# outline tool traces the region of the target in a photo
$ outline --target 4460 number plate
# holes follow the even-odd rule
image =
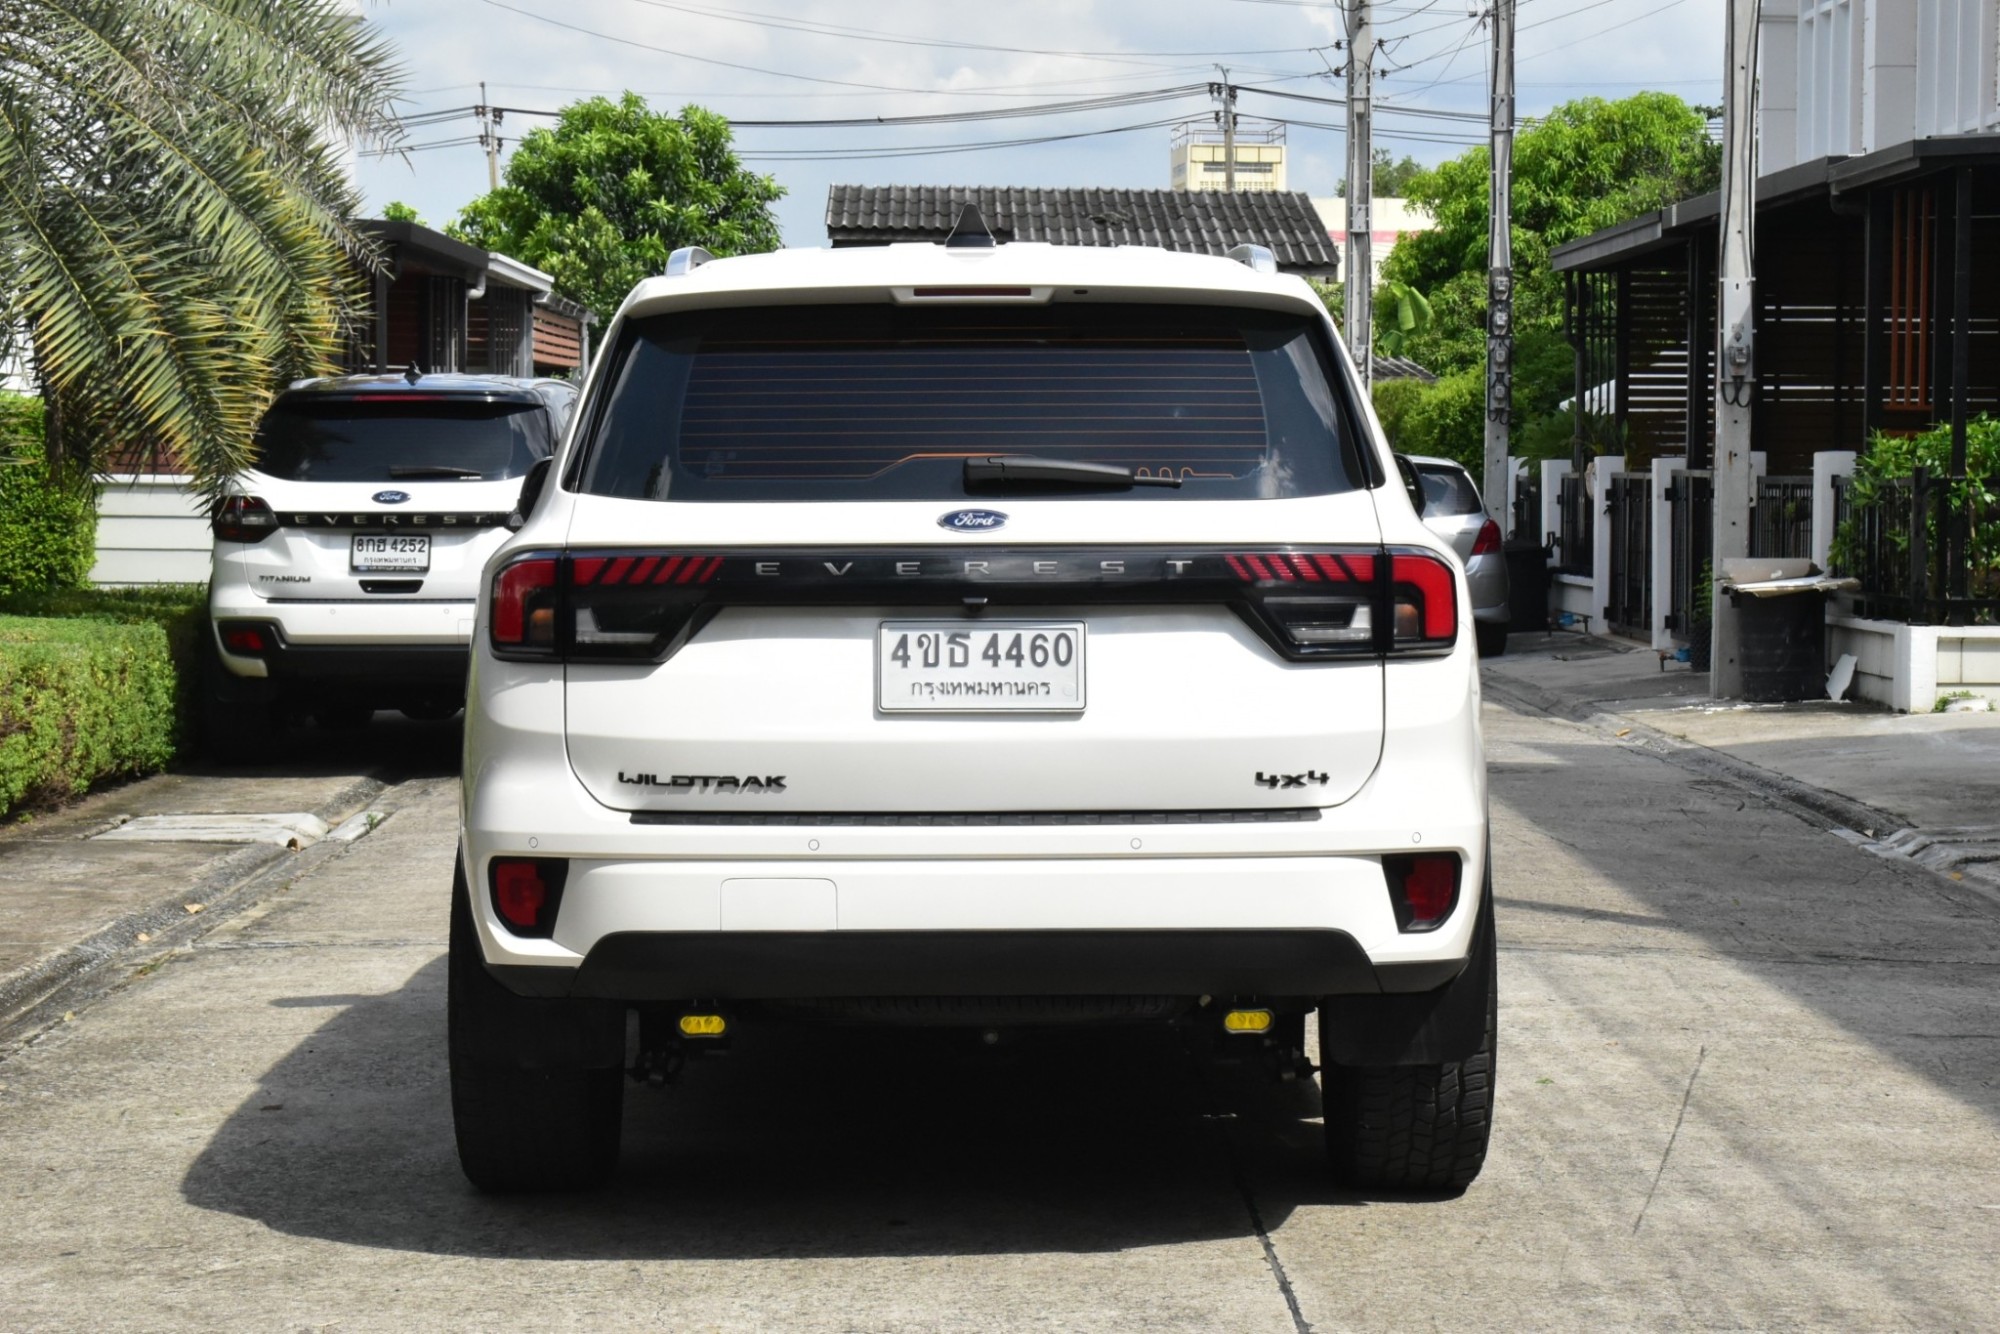
[[[879,624],[877,652],[877,707],[884,712],[1081,712],[1085,706],[1085,632],[1083,622],[958,621],[898,621]]]

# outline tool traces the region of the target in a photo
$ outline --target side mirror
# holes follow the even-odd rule
[[[1399,453],[1394,455],[1395,462],[1402,479],[1412,506],[1418,516],[1422,516],[1426,508],[1426,498],[1421,478],[1415,466],[1408,457]]]
[[[506,520],[506,526],[513,531],[517,531],[525,525],[545,487],[554,460],[552,455],[537,460],[525,476],[513,511]]]

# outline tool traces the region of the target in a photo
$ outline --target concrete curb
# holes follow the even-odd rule
[[[1489,674],[1481,682],[1485,694],[1515,707],[1576,723],[1701,775],[1736,783],[1822,830],[1857,832],[1872,840],[1884,840],[1910,827],[1904,818],[1827,789],[1820,788],[1660,730],[1634,718],[1597,709],[1522,681]]]
[[[272,844],[251,844],[230,855],[196,880],[183,882],[150,904],[125,913],[78,942],[0,978],[0,1044],[11,1045],[25,1030],[39,1030],[41,1012],[52,1009],[51,1000],[131,954],[156,952],[202,935],[248,904],[273,881],[294,876],[354,846],[352,840],[322,840],[296,853]],[[367,804],[387,789],[378,779],[362,778],[345,786],[311,813],[328,823],[357,806]],[[184,904],[202,903],[200,913],[188,913]],[[151,937],[144,943],[135,940],[142,931]]]

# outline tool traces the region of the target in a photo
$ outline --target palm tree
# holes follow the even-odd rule
[[[360,270],[374,258],[348,222],[358,202],[340,157],[345,142],[395,143],[391,104],[401,76],[392,52],[345,0],[0,0],[0,340],[29,366],[47,401],[50,453],[99,466],[119,447],[162,446],[210,496],[248,461],[256,418],[283,379],[326,372],[367,296]]]

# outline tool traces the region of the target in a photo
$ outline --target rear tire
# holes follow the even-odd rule
[[[1484,1034],[1479,1050],[1465,1061],[1430,1065],[1368,1067],[1340,1065],[1330,1057],[1322,1037],[1322,1091],[1325,1133],[1332,1172],[1339,1183],[1356,1188],[1419,1192],[1463,1190],[1478,1176],[1486,1155],[1491,1132],[1497,1019],[1497,968],[1493,967],[1494,935],[1487,929],[1475,937],[1475,949],[1488,950]],[[1321,1032],[1326,1034],[1329,1018],[1322,1012]]]
[[[459,1159],[465,1175],[478,1189],[491,1193],[576,1190],[601,1185],[616,1168],[622,1127],[623,1072],[619,1067],[589,1068],[564,1063],[564,1053],[544,1050],[512,1059],[499,1053],[540,1025],[518,1021],[536,1007],[561,1006],[567,1002],[517,997],[494,979],[484,966],[462,868],[453,889],[448,966],[448,1038],[452,1107]]]
[[[202,678],[200,686],[201,751],[214,763],[229,765],[247,764],[269,759],[274,752],[273,743],[284,722],[282,711],[266,692],[269,683],[236,677],[222,662],[212,643],[202,657]]]
[[[1502,656],[1506,650],[1509,630],[1507,623],[1492,623],[1475,621],[1474,624],[1478,655],[1482,658]]]

